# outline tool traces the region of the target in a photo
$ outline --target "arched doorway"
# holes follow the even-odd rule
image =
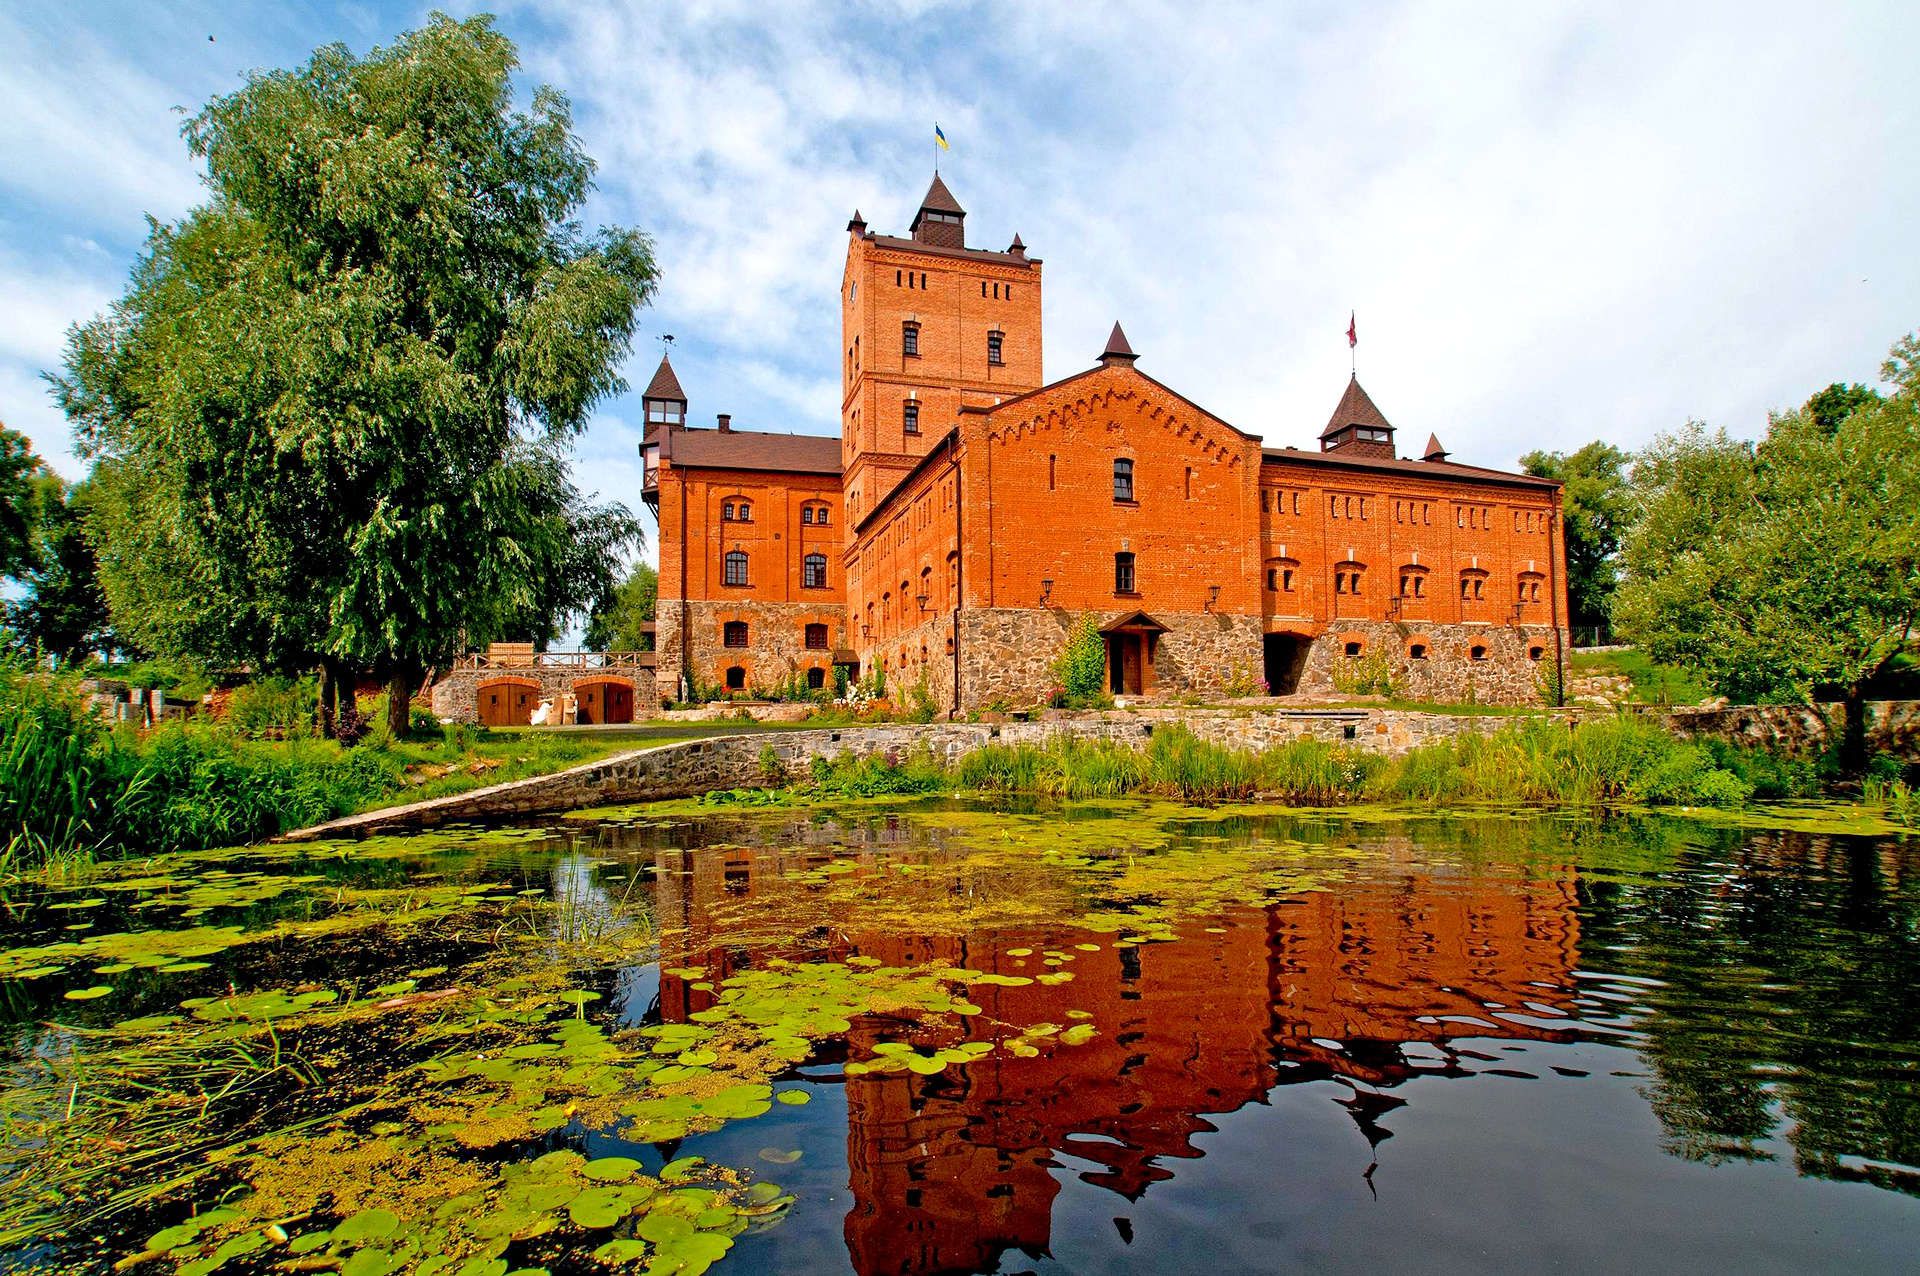
[[[535,680],[518,677],[502,677],[480,683],[476,690],[477,714],[481,726],[529,726],[533,710],[539,698],[540,686]]]
[[[1291,695],[1296,692],[1311,644],[1311,639],[1301,635],[1289,633],[1268,633],[1263,638],[1263,678],[1267,685],[1269,695],[1278,696]]]
[[[610,724],[631,723],[634,718],[634,690],[630,679],[603,675],[579,680],[573,686],[577,707],[577,722],[584,724]]]

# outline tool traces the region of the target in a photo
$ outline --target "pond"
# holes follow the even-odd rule
[[[5,1150],[0,1156],[0,1270],[422,1272],[1180,1272],[1501,1268],[1912,1270],[1920,1228],[1920,843],[1843,812],[1786,808],[1737,818],[1516,811],[1206,809],[1138,801],[990,804],[959,799],[784,809],[669,804],[585,812],[543,823],[141,860],[70,882],[11,887],[0,920]]]

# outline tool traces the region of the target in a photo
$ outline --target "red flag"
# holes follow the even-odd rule
[[[1347,333],[1350,348],[1357,347],[1357,335],[1355,318],[1353,312],[1350,312],[1350,321]]]

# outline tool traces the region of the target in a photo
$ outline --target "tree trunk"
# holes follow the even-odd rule
[[[1840,744],[1839,761],[1842,773],[1850,778],[1864,774],[1868,758],[1866,734],[1866,703],[1863,688],[1857,685],[1848,689],[1843,699],[1844,723]]]
[[[318,676],[318,699],[316,709],[316,726],[322,738],[332,739],[335,731],[335,699],[338,685],[328,662],[322,660]]]
[[[396,739],[402,739],[408,730],[410,719],[411,697],[422,676],[422,672],[416,665],[404,664],[396,667],[389,678],[388,693],[388,725],[391,736]]]
[[[341,662],[335,662],[333,666],[333,678],[337,688],[336,711],[339,716],[357,712],[357,672],[352,666]]]

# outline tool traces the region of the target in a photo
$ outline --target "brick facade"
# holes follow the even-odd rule
[[[936,178],[906,238],[879,234],[852,219],[842,283],[842,424],[840,440],[663,425],[648,434],[649,474],[661,526],[660,685],[669,691],[683,674],[711,684],[725,668],[742,668],[748,686],[770,687],[815,658],[785,645],[803,614],[833,617],[836,654],[885,673],[896,699],[921,682],[952,713],[1044,697],[1071,618],[1092,613],[1105,629],[1116,689],[1127,695],[1234,693],[1268,682],[1277,694],[1330,692],[1350,645],[1388,662],[1397,691],[1424,698],[1534,703],[1565,646],[1566,610],[1559,485],[1451,462],[1432,437],[1419,461],[1397,457],[1392,425],[1353,379],[1313,451],[1271,447],[1143,373],[1117,324],[1095,367],[1048,385],[1041,365],[1041,264],[1016,241],[1002,252],[967,247],[961,206]],[[745,620],[752,639],[738,657],[720,646],[727,619]],[[807,553],[828,558],[826,582],[804,580]],[[728,554],[752,568],[728,584]],[[801,508],[825,509],[825,524],[799,521]],[[665,362],[655,384],[681,394]]]

